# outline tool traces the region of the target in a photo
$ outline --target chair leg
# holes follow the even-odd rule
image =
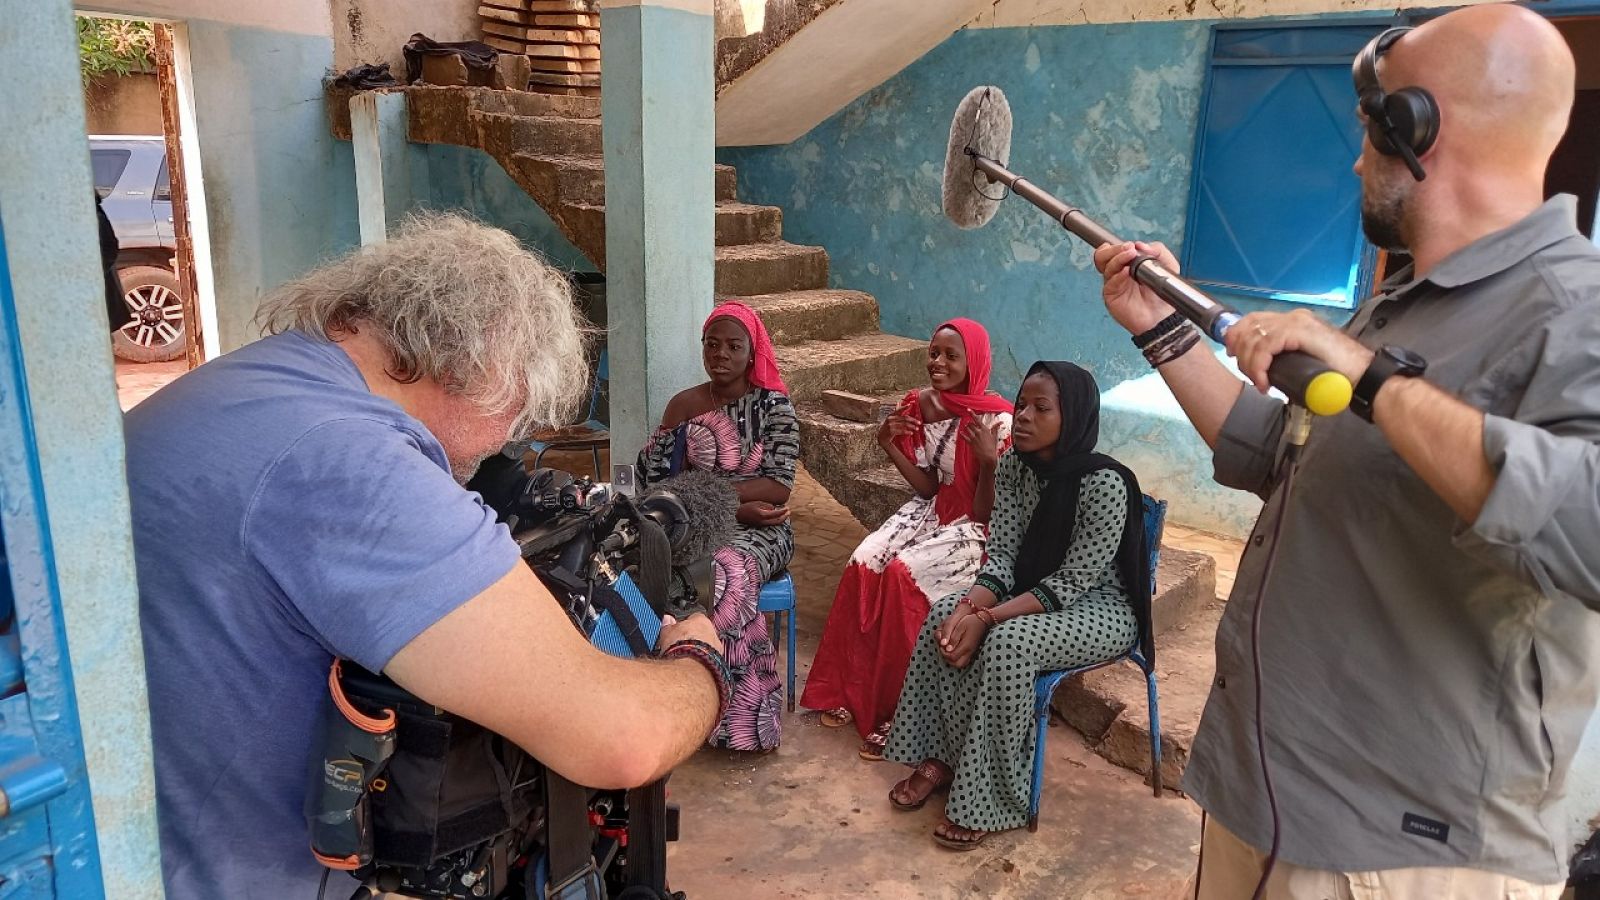
[[[1044,770],[1045,744],[1048,725],[1049,709],[1047,705],[1042,713],[1036,713],[1036,739],[1034,751],[1030,795],[1028,823],[1027,827],[1030,833],[1037,832],[1039,811],[1041,803]]]
[[[792,608],[785,613],[788,638],[787,663],[787,708],[790,713],[794,713],[796,708],[796,676],[797,636],[796,609]]]
[[[1157,687],[1154,673],[1150,671],[1147,675],[1147,682],[1152,771],[1151,780],[1155,797],[1160,798],[1163,792],[1162,761],[1162,752]]]

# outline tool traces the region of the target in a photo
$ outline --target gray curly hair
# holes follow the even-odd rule
[[[379,339],[391,355],[390,375],[406,384],[428,378],[465,397],[491,416],[517,411],[509,437],[522,439],[540,425],[565,423],[571,419],[589,380],[588,329],[576,311],[567,277],[508,233],[455,213],[411,214],[387,241],[344,256],[278,288],[264,299],[255,319],[265,335],[296,329],[334,340],[358,326]]]

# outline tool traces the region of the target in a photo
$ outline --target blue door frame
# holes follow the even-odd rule
[[[105,896],[58,581],[17,326],[17,317],[3,231],[0,227],[0,537],[0,698],[0,864],[0,898],[96,900]]]

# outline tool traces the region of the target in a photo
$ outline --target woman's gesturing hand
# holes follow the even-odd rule
[[[892,414],[885,419],[880,425],[877,432],[877,440],[880,446],[887,449],[897,437],[914,434],[920,429],[920,424],[913,419],[904,415]]]

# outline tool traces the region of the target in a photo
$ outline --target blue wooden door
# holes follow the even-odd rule
[[[0,230],[0,900],[95,900],[104,896],[83,748],[49,533],[16,323],[16,314],[3,234]]]
[[[1367,290],[1374,255],[1360,228],[1360,182],[1351,169],[1363,142],[1350,71],[1351,59],[1387,22],[1289,23],[1267,27],[1215,27],[1196,143],[1195,169],[1183,265],[1190,278],[1214,290],[1246,297],[1342,307],[1352,307]]]

